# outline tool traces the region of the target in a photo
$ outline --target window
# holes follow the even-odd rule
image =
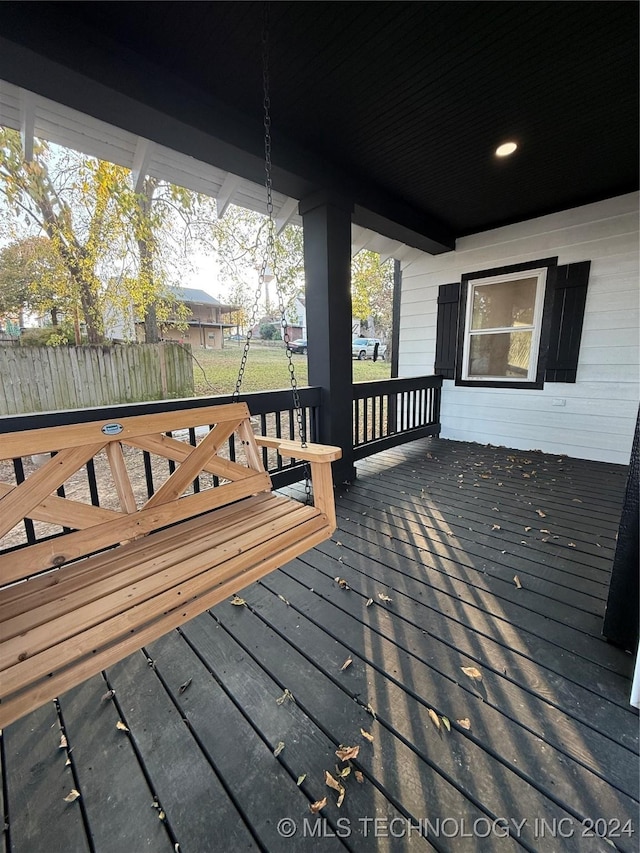
[[[547,271],[546,267],[516,274],[512,273],[488,278],[468,279],[461,379],[468,381],[535,382],[537,377],[539,349]]]

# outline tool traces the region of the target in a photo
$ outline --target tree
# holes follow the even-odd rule
[[[361,250],[352,261],[352,298],[353,314],[368,325],[371,334],[387,337],[391,333],[393,306],[393,264],[391,260],[380,265],[380,256],[373,251]]]
[[[113,203],[114,190],[127,171],[112,164],[83,157],[75,152],[56,148],[55,156],[47,143],[35,139],[33,162],[26,162],[23,158],[20,136],[16,131],[0,127],[0,187],[10,207],[18,217],[22,216],[28,228],[48,238],[54,251],[67,272],[64,297],[80,312],[87,326],[87,336],[90,344],[102,341],[103,327],[101,298],[103,290],[97,270],[99,263],[110,253],[114,228],[117,224],[117,216]]]
[[[52,325],[57,326],[60,313],[69,310],[65,295],[69,290],[68,273],[48,238],[44,237],[28,237],[10,244],[0,251],[0,313],[21,315],[20,325],[25,326],[22,317],[23,310],[28,309],[41,314],[46,312],[50,313]]]

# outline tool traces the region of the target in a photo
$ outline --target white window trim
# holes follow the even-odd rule
[[[512,383],[535,382],[537,378],[538,360],[548,267],[543,267],[498,275],[467,280],[466,314],[465,319],[461,379],[468,382],[497,382]],[[526,378],[516,377],[469,375],[469,360],[471,337],[477,335],[514,332],[514,327],[503,327],[470,331],[473,307],[474,293],[476,287],[531,278],[537,278],[533,325],[518,326],[515,331],[532,331],[532,342],[528,373]]]

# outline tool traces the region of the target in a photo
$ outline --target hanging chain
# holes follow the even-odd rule
[[[258,284],[255,292],[250,322],[244,346],[233,398],[238,398],[243,380],[254,327],[258,319],[259,304],[270,262],[278,297],[278,306],[281,318],[282,337],[288,362],[288,369],[293,398],[293,407],[295,411],[300,442],[303,448],[307,447],[306,426],[293,361],[293,355],[288,345],[290,339],[286,317],[283,290],[278,279],[275,234],[276,229],[273,206],[271,139],[271,112],[269,66],[269,1],[263,3],[262,58],[264,148],[264,158],[267,218],[267,237],[258,277]],[[305,493],[307,504],[311,499],[311,489],[309,465],[305,463]]]

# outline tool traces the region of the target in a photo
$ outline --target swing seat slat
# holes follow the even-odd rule
[[[0,529],[3,535],[25,518],[75,529],[0,556],[0,728],[249,585],[330,536],[336,526],[331,463],[341,456],[340,448],[253,436],[246,404],[236,403],[172,412],[8,434],[0,438],[0,456],[5,459],[55,451],[55,455],[18,485],[0,483]],[[311,464],[314,507],[272,492],[270,478],[263,466],[260,445]],[[101,455],[120,509],[97,507],[55,493],[88,460]],[[130,474],[143,449],[163,461],[170,460],[175,468],[149,498],[136,495]],[[171,431],[205,425],[214,425],[195,446],[165,434]],[[228,437],[236,433],[243,460],[223,457]],[[202,480],[218,478],[218,484],[198,491],[190,486],[199,475]]]

